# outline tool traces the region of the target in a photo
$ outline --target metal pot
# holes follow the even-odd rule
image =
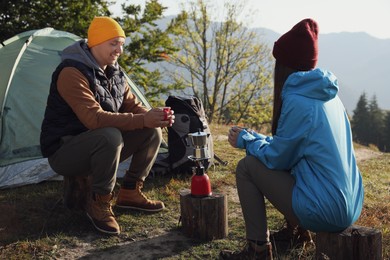
[[[188,136],[189,136],[191,141],[193,145],[193,146],[198,147],[203,147],[207,145],[207,138],[210,134],[203,132],[198,131],[198,132],[193,133],[189,133]]]

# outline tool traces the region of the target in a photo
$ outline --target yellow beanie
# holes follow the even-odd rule
[[[126,38],[125,34],[123,30],[119,24],[113,19],[109,17],[95,17],[92,21],[89,27],[88,32],[88,45],[90,48],[113,38],[120,37]]]

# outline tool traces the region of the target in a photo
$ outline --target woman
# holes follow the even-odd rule
[[[318,53],[318,25],[313,19],[304,19],[276,41],[273,50],[273,55],[276,60],[274,80],[274,105],[272,130],[273,136],[266,136],[253,131],[234,127],[229,132],[228,142],[234,147],[246,149],[246,157],[239,162],[236,171],[237,188],[245,222],[247,245],[242,252],[221,252],[221,259],[244,259],[249,256],[258,259],[272,259],[272,250],[267,225],[265,203],[265,197],[281,212],[292,226],[298,226],[316,232],[322,231],[335,232],[343,230],[356,221],[361,212],[364,194],[361,175],[357,166],[353,148],[352,136],[349,121],[343,105],[338,96],[338,83],[336,77],[330,72],[316,68]]]

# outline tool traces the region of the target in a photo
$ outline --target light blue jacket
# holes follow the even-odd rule
[[[248,155],[255,156],[270,169],[289,170],[296,180],[296,184],[293,190],[292,201],[294,211],[303,227],[313,231],[340,231],[349,226],[357,220],[361,212],[363,202],[364,192],[361,175],[357,166],[353,147],[351,130],[348,118],[342,103],[337,95],[338,89],[337,78],[331,73],[320,69],[316,69],[311,71],[294,73],[288,77],[282,91],[283,104],[276,134],[272,137],[263,135],[253,132],[241,131],[236,145],[240,148],[245,148]]]

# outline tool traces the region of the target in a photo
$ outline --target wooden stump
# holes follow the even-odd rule
[[[380,231],[376,229],[358,226],[351,226],[340,233],[332,233],[322,232],[316,234],[316,259],[347,260],[345,259],[358,260],[382,260],[382,235]]]
[[[182,230],[187,236],[204,240],[209,240],[225,238],[228,234],[227,209],[227,199],[225,195],[218,193],[214,193],[210,196],[201,198],[191,196],[190,190],[186,189],[181,191],[180,192],[180,202],[181,212]]]

